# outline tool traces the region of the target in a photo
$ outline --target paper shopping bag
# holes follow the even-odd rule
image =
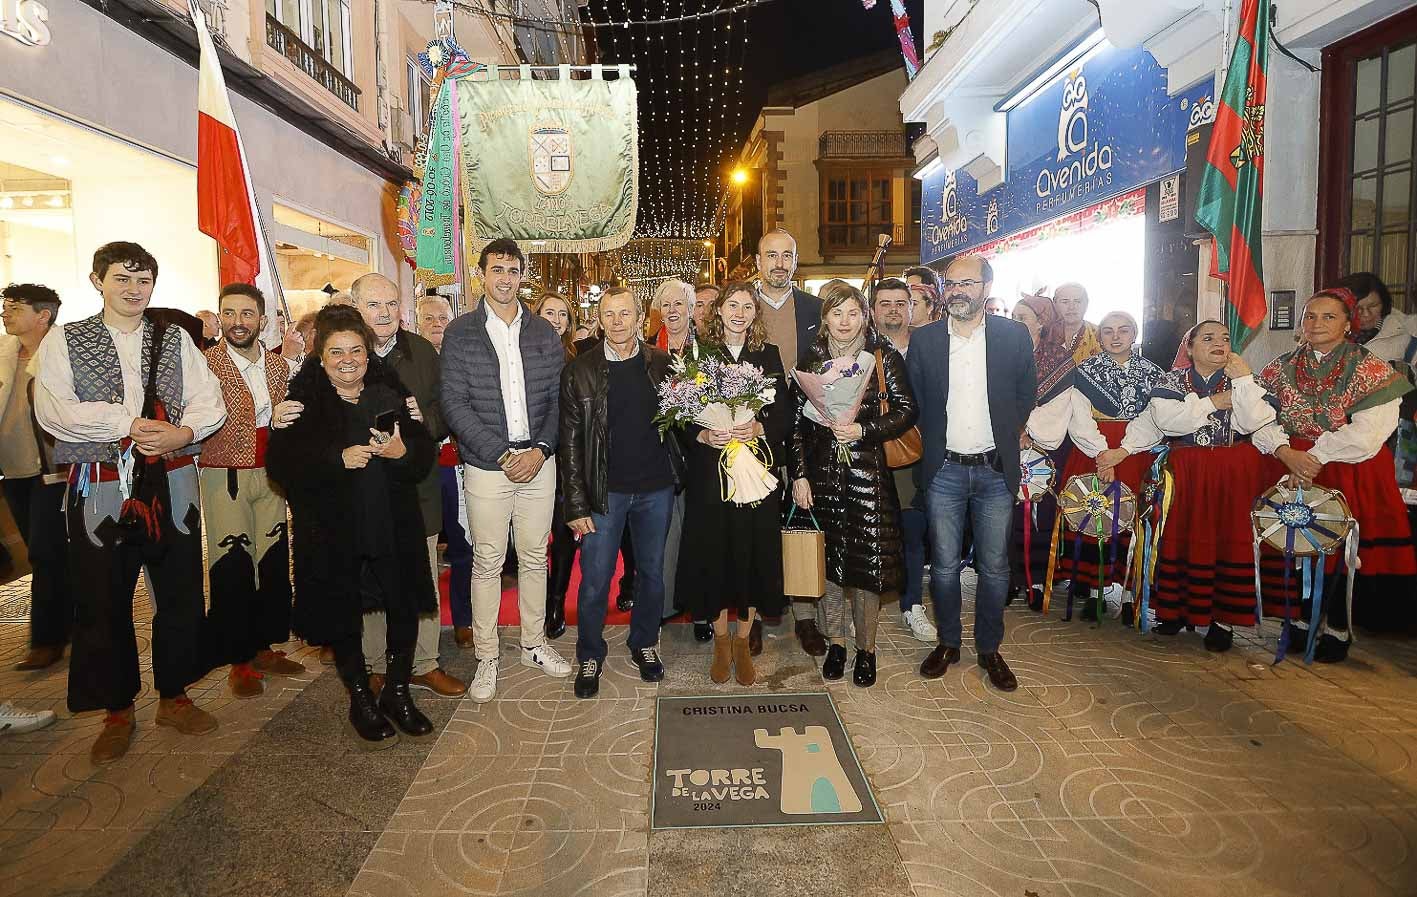
[[[781,532],[784,581],[784,594],[796,597],[823,597],[826,585],[825,552],[824,534],[812,516],[812,528],[792,527],[792,518],[796,509],[794,505]]]

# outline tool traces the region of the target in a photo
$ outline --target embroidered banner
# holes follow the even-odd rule
[[[631,238],[637,215],[638,140],[635,84],[623,74],[615,79],[493,80],[462,79],[449,82],[455,93],[458,157],[469,254],[493,239],[507,237],[531,244],[533,251],[571,253],[600,252],[620,247]]]

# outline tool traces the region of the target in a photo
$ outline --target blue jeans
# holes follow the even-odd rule
[[[449,601],[451,617],[454,627],[471,628],[473,619],[471,597],[471,583],[473,550],[466,534],[459,522],[459,501],[461,497],[457,482],[456,467],[440,467],[443,528],[446,546],[445,557],[450,567]],[[435,583],[439,571],[434,570]]]
[[[900,611],[904,613],[920,605],[922,601],[923,581],[927,532],[927,520],[925,511],[915,508],[903,508],[901,512],[901,525],[903,544],[904,566],[906,582],[900,596]]]
[[[663,572],[665,545],[674,503],[673,487],[667,487],[654,492],[638,494],[611,492],[608,496],[607,514],[591,513],[595,531],[582,539],[580,560],[582,577],[577,603],[578,617],[577,662],[605,659],[607,648],[603,635],[611,582],[625,527],[629,526],[638,568],[628,644],[630,650],[653,647],[658,641],[665,591]]]
[[[977,572],[975,623],[976,653],[985,654],[997,652],[1004,635],[1004,609],[1009,580],[1008,545],[1011,531],[1014,500],[1001,473],[987,466],[963,466],[946,461],[930,483],[926,498],[932,546],[931,591],[940,644],[959,648],[962,641],[960,567],[963,533],[967,520],[973,529],[974,565]]]

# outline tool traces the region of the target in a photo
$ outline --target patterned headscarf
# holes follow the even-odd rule
[[[1339,300],[1345,307],[1349,321],[1353,325],[1348,333],[1347,340],[1354,343],[1358,342],[1357,321],[1357,298],[1352,290],[1342,287],[1334,287],[1318,291],[1305,302],[1305,307],[1314,300],[1320,298],[1327,298]]]
[[[1023,295],[1018,304],[1030,309],[1038,319],[1040,326],[1038,343],[1034,351],[1037,376],[1037,386],[1036,397],[1039,404],[1045,403],[1072,385],[1070,377],[1075,367],[1073,352],[1063,344],[1062,325],[1053,301],[1047,297],[1039,295]]]

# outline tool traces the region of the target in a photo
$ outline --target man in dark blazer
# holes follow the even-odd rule
[[[765,325],[769,341],[778,348],[784,369],[788,377],[817,335],[821,317],[822,300],[792,285],[798,260],[796,239],[785,230],[778,229],[767,233],[759,241],[756,262],[760,273],[758,313]],[[826,642],[816,623],[816,601],[793,598],[792,603],[796,634],[804,651],[812,657],[826,654]],[[750,647],[754,655],[761,652],[761,624],[756,619],[750,635]],[[783,483],[791,482],[790,477],[782,476]],[[791,502],[784,501],[784,507],[791,507]]]
[[[975,634],[977,659],[996,688],[1011,692],[1018,682],[998,651],[1004,635],[1003,615],[1009,580],[1008,546],[1011,535],[1013,507],[1020,480],[1020,440],[1035,402],[1036,376],[1031,338],[1022,324],[983,312],[994,276],[987,261],[978,256],[961,256],[950,263],[941,286],[946,317],[913,332],[906,367],[919,408],[924,452],[917,473],[917,487],[924,493],[931,538],[931,592],[940,642],[921,665],[921,676],[938,679],[960,658],[961,614],[960,560],[964,527],[971,526],[977,572]]]

